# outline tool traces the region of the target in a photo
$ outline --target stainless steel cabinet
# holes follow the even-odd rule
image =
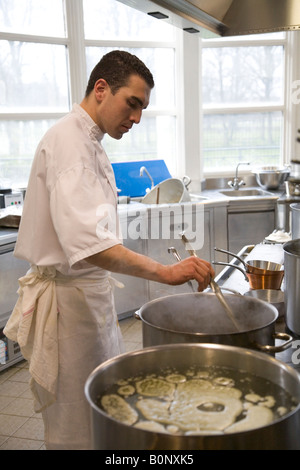
[[[174,214],[170,214],[170,207],[166,205],[152,206],[145,206],[140,210],[141,205],[137,206],[140,212],[132,215],[125,214],[128,208],[123,208],[123,214],[120,214],[123,231],[126,235],[124,245],[132,250],[146,255],[162,263],[169,264],[176,261],[168,251],[169,247],[174,246],[183,258],[189,256],[181,240],[180,233],[184,230],[187,235],[195,233],[195,227],[191,227],[191,222],[196,221],[197,230],[202,232],[197,234],[197,244],[201,239],[204,243],[200,246],[193,246],[198,256],[212,263],[217,257],[218,261],[228,261],[227,255],[220,253],[215,257],[214,247],[224,248],[237,253],[246,245],[250,245],[262,242],[265,237],[275,229],[275,201],[258,201],[233,203],[233,204],[221,200],[198,204],[175,204],[171,208]],[[181,286],[170,286],[129,276],[113,275],[118,280],[124,283],[125,288],[115,288],[115,295],[117,314],[121,317],[130,314],[148,301],[158,297],[180,293],[192,292],[188,283]],[[216,275],[222,270],[222,266],[214,266]],[[202,214],[200,218],[195,217],[195,213]],[[197,288],[196,282],[193,288]],[[135,238],[131,236],[135,233]]]
[[[268,236],[275,228],[275,203],[272,204],[265,207],[247,207],[234,210],[228,210],[228,249],[233,252],[238,253],[244,246],[261,243],[267,235]]]
[[[124,288],[117,285],[116,284],[114,292],[116,310],[119,318],[125,317],[129,314],[136,310],[141,306],[148,301],[148,284],[146,280],[131,276],[113,273],[112,272],[112,277],[116,279],[119,283],[123,284]],[[129,213],[126,207],[122,208],[124,210],[119,213],[124,246],[138,253],[142,254],[146,254],[146,244],[147,242],[145,233],[146,227],[146,209],[140,209],[138,205],[136,211],[132,210]]]
[[[216,206],[201,204],[202,205],[192,204],[186,210],[184,218],[180,218],[180,212],[170,227],[170,238],[162,237],[158,239],[149,238],[147,245],[147,254],[152,258],[162,263],[169,264],[176,261],[168,251],[169,246],[174,246],[183,259],[189,256],[181,240],[180,233],[184,230],[188,238],[192,240],[194,234],[194,242],[190,243],[197,253],[197,256],[210,262],[214,260],[214,246],[227,246],[226,213],[226,206],[221,204]],[[158,297],[180,293],[187,293],[191,292],[191,287],[187,284],[176,286],[165,285],[150,281],[149,284],[149,299],[151,300]],[[163,219],[168,217],[162,213],[153,218],[152,224],[159,226],[163,224]],[[197,290],[197,283],[193,282],[194,289]],[[221,270],[218,266],[216,272]],[[194,224],[191,228],[190,223]]]

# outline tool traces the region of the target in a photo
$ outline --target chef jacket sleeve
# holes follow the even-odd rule
[[[104,179],[101,183],[98,176],[90,169],[78,164],[60,175],[50,194],[50,209],[53,222],[59,241],[71,267],[88,257],[122,242],[119,221],[113,195],[113,191],[108,180]]]

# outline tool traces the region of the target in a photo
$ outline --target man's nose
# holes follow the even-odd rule
[[[136,124],[138,124],[140,122],[142,114],[142,110],[141,109],[137,109],[137,110],[132,111],[130,118],[130,121]]]

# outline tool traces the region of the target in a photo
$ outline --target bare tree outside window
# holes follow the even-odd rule
[[[283,114],[278,108],[284,104],[284,45],[267,45],[247,46],[245,39],[243,43],[239,44],[235,47],[230,46],[203,48],[202,61],[202,87],[204,115],[203,122],[203,142],[204,168],[208,171],[215,169],[235,167],[238,162],[247,161],[260,165],[275,165],[280,163],[282,150]]]

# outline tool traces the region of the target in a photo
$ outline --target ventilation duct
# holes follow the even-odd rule
[[[203,32],[202,29],[207,30],[221,36],[231,36],[293,30],[300,30],[300,0],[118,0],[121,2],[155,17],[161,21],[165,21],[192,33],[195,32]]]

